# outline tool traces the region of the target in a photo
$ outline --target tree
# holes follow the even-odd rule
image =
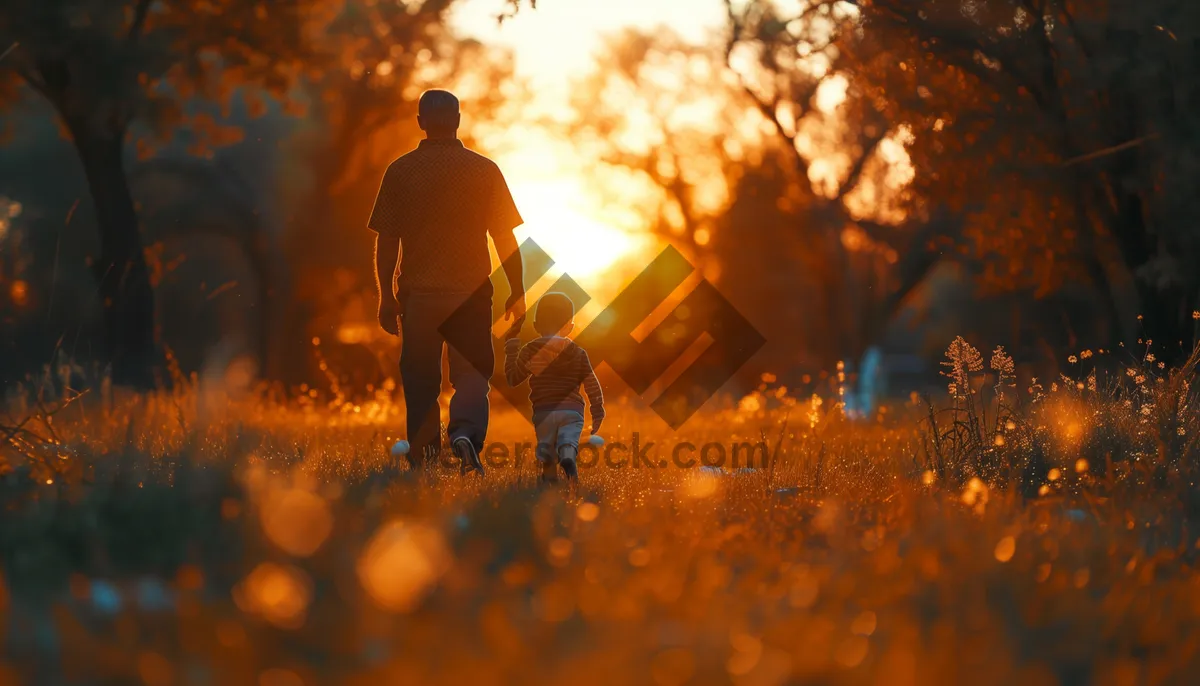
[[[114,382],[145,387],[154,383],[155,351],[154,298],[146,263],[136,206],[131,196],[125,162],[126,143],[138,121],[156,141],[167,140],[179,126],[190,124],[200,139],[219,144],[232,134],[208,113],[187,114],[186,103],[199,97],[228,106],[238,86],[254,86],[283,100],[303,61],[307,34],[327,16],[328,3],[287,0],[269,3],[246,0],[166,3],[143,0],[120,2],[113,0],[9,0],[0,19],[0,43],[14,46],[0,65],[0,80],[20,80],[52,105],[66,134],[73,142],[87,180],[100,234],[100,252],[92,264],[104,313],[106,355]]]
[[[817,0],[802,4],[796,14],[783,14],[778,3],[764,2],[726,3],[729,27],[724,59],[740,79],[743,92],[771,124],[792,167],[796,196],[793,200],[816,257],[812,266],[826,274],[820,285],[824,321],[835,322],[833,349],[854,360],[881,335],[894,313],[957,242],[962,229],[961,210],[939,205],[916,206],[904,202],[909,181],[904,149],[910,143],[910,128],[871,93],[859,70],[861,63],[854,55],[857,19],[850,7],[834,0]]]
[[[916,136],[932,142],[922,163],[927,173],[941,172],[941,181],[926,190],[944,191],[953,174],[953,157],[969,149],[1002,165],[1019,208],[1038,208],[1043,221],[1033,228],[1008,220],[980,233],[982,238],[1004,246],[1032,272],[1039,264],[1023,246],[1042,243],[1045,234],[1065,236],[1075,244],[1085,274],[1097,288],[1112,293],[1117,281],[1133,280],[1138,297],[1144,337],[1155,341],[1161,358],[1177,362],[1197,340],[1192,314],[1200,303],[1200,278],[1191,267],[1200,259],[1200,205],[1192,187],[1200,165],[1200,129],[1193,109],[1200,96],[1196,67],[1200,64],[1200,7],[1187,0],[1149,0],[1137,3],[1065,0],[981,0],[969,3],[945,0],[864,0],[858,3],[864,32],[874,35],[895,63],[908,64],[924,96],[909,109],[941,125],[916,129]],[[962,93],[971,93],[973,108],[962,108]],[[1059,251],[1053,246],[1042,253],[1052,259]]]
[[[598,56],[594,70],[572,85],[571,117],[564,132],[576,148],[606,167],[634,176],[653,189],[648,212],[651,231],[683,248],[694,260],[721,260],[710,252],[716,224],[731,202],[731,192],[746,167],[761,164],[763,140],[760,115],[746,103],[735,78],[725,70],[721,51],[716,47],[690,44],[669,31],[647,32],[631,29],[610,38]]]

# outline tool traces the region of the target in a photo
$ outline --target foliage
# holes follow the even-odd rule
[[[667,31],[651,33],[631,29],[609,38],[592,71],[572,86],[571,108],[573,116],[566,128],[574,147],[601,164],[627,171],[653,185],[658,191],[651,214],[651,231],[684,248],[695,260],[721,259],[710,250],[718,218],[727,210],[736,184],[747,168],[763,164],[761,118],[746,104],[732,75],[725,69],[722,55],[714,46],[692,45]]]
[[[239,0],[187,4],[155,3],[148,0],[118,3],[88,0],[47,3],[30,0],[11,2],[0,25],[0,40],[17,45],[0,70],[9,78],[19,77],[53,104],[68,127],[74,122],[106,133],[123,133],[136,118],[161,141],[168,140],[182,124],[190,127],[204,144],[226,143],[230,134],[206,112],[188,112],[184,104],[195,98],[217,103],[227,110],[241,86],[252,85],[283,99],[308,55],[305,43],[328,10],[317,3],[294,0],[269,4]]]
[[[476,43],[458,40],[443,26],[453,0],[414,3],[299,0],[271,3],[243,0],[191,3],[69,1],[49,3],[20,0],[0,17],[0,39],[14,45],[0,63],[0,93],[10,93],[3,105],[19,102],[19,96],[39,94],[56,109],[61,129],[72,139],[87,177],[100,236],[100,251],[90,261],[100,288],[108,336],[101,356],[114,366],[114,380],[150,386],[153,369],[161,362],[152,281],[140,216],[130,187],[156,170],[127,179],[126,141],[134,139],[139,163],[161,151],[168,143],[185,143],[187,153],[211,158],[216,147],[238,143],[247,120],[267,116],[282,129],[284,116],[304,114],[290,147],[314,174],[281,173],[283,202],[303,205],[287,234],[290,269],[267,269],[261,257],[266,238],[259,220],[230,230],[236,242],[250,245],[259,289],[312,302],[306,284],[332,281],[331,272],[359,263],[346,254],[361,242],[340,240],[330,224],[362,225],[382,168],[416,138],[415,99],[424,84],[462,86],[470,114],[482,117],[511,93],[498,87],[507,75],[504,56]],[[279,337],[270,353],[273,371],[295,375],[300,364],[284,352],[307,348],[308,313],[285,311],[282,326],[296,335]],[[279,329],[279,317],[264,316],[264,327]],[[319,261],[320,276],[313,274],[312,261]],[[288,275],[299,275],[295,283],[282,283]]]
[[[1109,300],[1120,297],[1119,284],[1131,279],[1137,287],[1145,332],[1173,362],[1185,358],[1195,332],[1188,315],[1195,307],[1198,290],[1193,274],[1179,267],[1197,260],[1197,205],[1185,182],[1196,173],[1198,137],[1193,114],[1197,93],[1193,71],[1200,19],[1194,3],[1172,0],[1137,3],[1086,3],[1058,0],[999,0],[968,3],[877,0],[860,4],[863,31],[877,46],[876,56],[891,65],[899,61],[909,86],[878,93],[909,114],[920,151],[914,161],[926,170],[913,190],[928,200],[966,195],[987,201],[988,213],[975,222],[976,243],[984,253],[1000,253],[1013,258],[1001,278],[1020,279],[1023,273],[1048,284],[1071,276],[1061,268],[1061,256]],[[955,173],[969,159],[993,169],[986,176]],[[1108,317],[1120,317],[1114,304]]]
[[[879,337],[897,311],[959,240],[963,208],[933,203],[917,208],[907,202],[907,187],[913,173],[906,150],[912,135],[904,120],[895,116],[871,90],[865,62],[858,53],[858,16],[845,2],[805,2],[791,15],[785,7],[772,2],[727,3],[729,31],[725,49],[726,62],[739,77],[742,91],[773,127],[796,182],[784,204],[795,209],[814,256],[812,268],[822,277],[819,299],[826,302],[828,319],[839,318],[837,350],[854,360]]]
[[[291,0],[270,4],[237,0],[176,4],[137,0],[134,4],[78,0],[59,2],[19,0],[9,4],[0,20],[0,40],[15,46],[0,65],[0,79],[20,79],[53,106],[61,127],[71,138],[86,176],[100,234],[100,250],[91,265],[98,284],[105,325],[103,357],[117,382],[143,387],[152,386],[157,359],[153,291],[136,209],[129,187],[124,160],[125,141],[135,120],[161,142],[170,138],[186,123],[198,149],[236,140],[237,131],[221,125],[209,110],[188,108],[189,101],[208,100],[229,108],[237,88],[248,85],[285,100],[307,54],[306,42],[330,8],[325,4]]]

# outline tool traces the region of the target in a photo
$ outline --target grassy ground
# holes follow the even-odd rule
[[[192,387],[175,393],[101,401],[95,393],[68,405],[15,403],[12,415],[33,418],[11,435],[0,499],[2,684],[506,684],[513,683],[616,684],[1193,684],[1200,662],[1200,577],[1195,572],[1200,504],[1194,482],[1200,424],[1191,385],[1193,366],[1171,373],[1144,359],[1094,382],[1086,357],[1073,365],[1078,377],[1015,388],[1001,364],[990,372],[960,348],[946,369],[960,384],[936,413],[921,403],[897,404],[879,417],[850,422],[836,404],[766,390],[735,406],[705,410],[676,434],[632,404],[615,403],[606,430],[608,443],[650,443],[650,466],[621,451],[583,471],[578,495],[537,487],[532,459],[495,467],[483,479],[440,466],[421,479],[390,466],[386,448],[396,437],[400,409],[384,399],[363,404],[236,397]],[[680,442],[726,445],[727,462],[719,471],[673,465],[672,448]],[[509,445],[532,438],[524,419],[499,410],[489,438]],[[729,445],[765,442],[771,459],[739,472],[729,462]]]

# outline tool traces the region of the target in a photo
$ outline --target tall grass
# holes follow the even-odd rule
[[[417,477],[392,464],[385,448],[400,435],[401,410],[384,391],[368,403],[251,391],[226,379],[180,379],[170,392],[128,397],[103,389],[77,397],[64,384],[36,381],[10,403],[4,473],[0,478],[3,642],[0,683],[53,684],[615,684],[1189,684],[1198,667],[1200,580],[1195,571],[1197,532],[1196,463],[1200,421],[1195,402],[1196,357],[1175,371],[1162,368],[1149,356],[1077,355],[1055,381],[1018,381],[1002,350],[987,360],[961,339],[947,353],[948,395],[939,401],[899,403],[858,422],[843,416],[835,388],[824,398],[795,398],[784,389],[765,388],[740,402],[716,402],[676,433],[633,400],[613,403],[607,438],[611,444],[655,441],[651,456],[669,460],[672,445],[766,441],[774,459],[751,470],[601,465],[584,469],[578,497],[538,487],[532,459],[465,480],[448,467]],[[490,438],[510,444],[532,439],[525,419],[498,409]]]

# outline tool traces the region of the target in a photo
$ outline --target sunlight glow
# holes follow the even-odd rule
[[[516,231],[519,239],[532,238],[555,260],[555,272],[560,270],[580,279],[603,273],[621,259],[636,251],[642,242],[639,238],[595,218],[587,211],[584,193],[577,178],[557,181],[532,181],[514,180],[511,191],[527,223]]]

